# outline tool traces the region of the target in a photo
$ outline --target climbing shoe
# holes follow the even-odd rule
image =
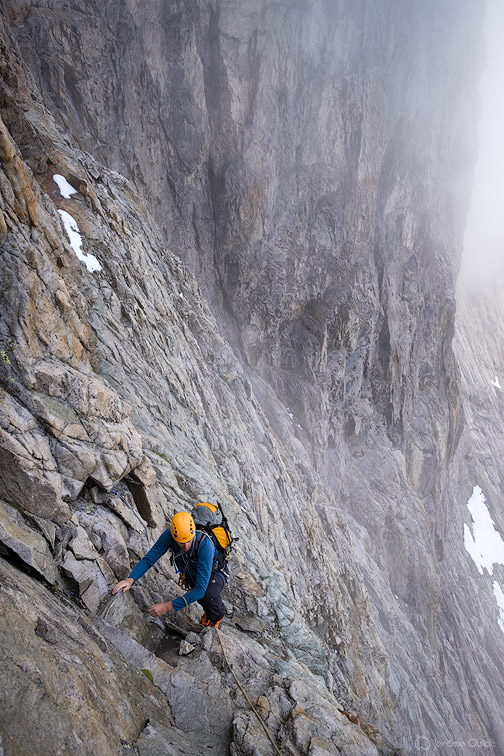
[[[214,621],[210,620],[206,613],[205,612],[201,619],[201,624],[207,627],[212,627],[219,628],[220,625],[224,617],[222,617],[218,620],[214,622]]]

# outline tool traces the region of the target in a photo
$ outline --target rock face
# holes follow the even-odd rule
[[[196,753],[269,754],[274,749],[233,682],[215,633],[191,634],[181,655],[145,617],[146,607],[178,591],[167,561],[161,560],[130,593],[109,603],[110,590],[163,531],[172,513],[201,499],[220,499],[240,540],[233,559],[223,643],[255,706],[285,754],[399,754],[387,739],[409,750],[452,754],[451,743],[485,743],[485,754],[504,751],[499,701],[503,639],[490,583],[481,584],[462,541],[468,498],[481,477],[484,443],[477,435],[491,406],[496,457],[503,434],[502,408],[471,390],[472,328],[454,356],[455,284],[473,147],[481,4],[478,0],[422,4],[381,2],[250,3],[212,2],[131,4],[45,1],[33,5],[10,0],[1,8],[0,219],[2,277],[0,447],[1,630],[7,668],[1,701],[10,702],[0,733],[7,754],[23,754],[18,735],[41,752],[172,754]],[[487,495],[497,508],[503,478],[498,462],[485,468]],[[27,688],[37,715],[31,725],[11,702]],[[171,637],[186,635],[191,626],[179,615],[168,618]],[[113,698],[95,669],[104,669],[125,702]],[[22,630],[13,636],[13,606],[24,615]],[[75,691],[75,706],[62,707],[67,686]],[[78,231],[66,232],[62,212],[70,215]],[[72,189],[62,193],[53,176],[62,176]]]
[[[81,3],[76,18],[69,18],[66,4],[20,5],[9,17],[48,107],[79,146],[133,179],[162,227],[168,246],[187,262],[221,320],[235,324],[234,341],[243,359],[270,385],[293,413],[316,460],[322,455],[330,472],[334,462],[327,449],[340,453],[341,437],[365,433],[370,413],[380,412],[396,445],[416,435],[410,423],[423,412],[422,389],[438,397],[439,430],[431,424],[433,462],[443,464],[457,426],[457,395],[449,335],[454,309],[454,273],[457,263],[454,197],[447,184],[461,179],[468,163],[460,158],[468,135],[459,122],[474,102],[475,58],[464,55],[482,11],[480,2],[464,0],[461,10],[444,3],[424,9],[411,2],[401,10],[384,0],[378,3],[251,3],[246,16],[238,3],[152,3],[146,18],[127,7],[96,12],[94,3]],[[413,481],[421,496],[428,496],[427,471]]]

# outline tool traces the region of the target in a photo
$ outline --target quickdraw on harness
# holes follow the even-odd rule
[[[191,559],[196,556],[196,552],[189,557],[185,552],[180,551],[178,554],[171,553],[170,562],[174,569],[177,576],[178,574],[178,585],[187,591],[194,587],[194,583],[189,578],[186,574],[186,571],[189,566]]]
[[[182,588],[183,590],[188,591],[192,589],[194,587],[192,583],[187,577],[184,572],[180,572],[179,577],[177,582],[178,586]]]

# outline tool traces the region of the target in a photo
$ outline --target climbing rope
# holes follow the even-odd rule
[[[248,703],[264,730],[267,736],[274,748],[278,756],[283,756],[273,739],[272,735],[248,696],[237,677],[231,665],[227,656],[219,629],[215,628],[223,653],[225,660],[242,694]]]
[[[282,755],[273,738],[267,726],[262,719],[237,677],[228,658],[219,629],[215,626],[215,630],[221,646],[224,657],[228,667],[240,690],[256,717],[276,752],[280,756]],[[147,539],[148,537],[147,528],[136,512],[126,500],[117,491],[113,490],[111,492],[119,497],[137,517],[145,529]],[[112,604],[114,599],[124,592],[120,591],[119,593],[112,596],[106,604],[101,613],[104,620]],[[186,600],[186,609],[183,614],[185,622],[196,630],[200,630],[201,626],[194,623],[187,615],[187,610],[189,607]],[[183,580],[186,577],[182,571],[181,576]],[[182,588],[180,577],[179,584]]]
[[[241,692],[263,728],[267,736],[274,748],[278,756],[282,756],[282,755],[273,738],[269,730],[257,711],[237,677],[232,667],[227,655],[222,639],[220,631],[217,627],[214,627],[218,637],[226,663],[238,686]],[[187,611],[183,612],[185,622],[190,626],[197,630],[201,630],[201,625],[196,625],[187,615]]]

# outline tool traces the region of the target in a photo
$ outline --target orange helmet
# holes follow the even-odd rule
[[[192,540],[196,533],[195,524],[193,518],[189,512],[179,512],[174,515],[171,521],[171,525],[170,527],[171,533],[175,541],[179,543],[186,543]]]

